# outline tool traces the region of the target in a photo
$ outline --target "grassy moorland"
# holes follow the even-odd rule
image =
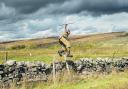
[[[77,76],[71,78],[70,80],[66,80],[66,75],[60,78],[62,78],[64,79],[60,82],[56,82],[54,85],[53,82],[39,82],[25,83],[24,81],[23,85],[19,86],[15,86],[13,85],[9,88],[12,89],[128,89],[127,85],[128,83],[128,76],[127,72],[128,74],[127,70],[126,72],[118,73],[114,72],[108,75],[100,74],[91,75],[87,76],[79,76],[75,77]]]
[[[94,58],[101,57],[113,57],[114,54],[114,57],[128,57],[128,33],[120,32],[116,32],[114,33],[109,33],[99,34],[87,36],[77,36],[71,37],[72,48],[72,52],[74,56],[72,60],[76,60],[82,57],[90,57]],[[128,89],[127,84],[128,86],[128,71],[120,73],[113,72],[113,73],[109,75],[99,74],[88,76],[76,76],[74,77],[69,81],[66,80],[65,76],[61,77],[64,80],[55,84],[54,85],[52,81],[46,82],[48,83],[43,82],[31,83],[24,83],[22,86],[18,87],[13,86],[9,89]],[[10,42],[6,42],[0,43],[0,62],[3,62],[5,58],[5,51],[9,52],[8,53],[8,59],[11,59],[19,61],[37,61],[52,62],[52,60],[55,56],[57,60],[58,59],[62,59],[57,54],[57,50],[61,48],[59,44],[58,43],[57,38],[47,38],[43,39],[38,39],[18,41]]]
[[[90,57],[94,58],[99,57],[113,57],[114,54],[114,57],[128,57],[128,33],[120,32],[116,32],[114,33],[108,33],[100,34],[85,36],[77,36],[71,37],[72,49],[71,48],[73,55],[74,55],[73,60],[75,60],[82,57]],[[5,57],[5,50],[8,51],[8,59],[11,59],[19,61],[37,61],[51,62],[54,56],[55,57],[58,59],[60,59],[60,58],[57,54],[57,50],[61,48],[59,44],[58,43],[58,39],[56,38],[54,38],[50,37],[52,38],[38,39],[28,40],[24,40],[18,41],[1,43],[0,46],[0,59],[1,63],[4,59]]]

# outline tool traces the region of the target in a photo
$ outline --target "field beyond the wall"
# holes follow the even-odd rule
[[[72,47],[71,48],[71,53],[73,54],[73,58],[70,59],[74,61],[77,60],[79,60],[81,58],[94,58],[94,59],[99,57],[104,58],[108,57],[111,58],[119,58],[128,57],[128,33],[126,32],[113,32],[111,33],[105,33],[89,35],[71,36],[70,38]],[[65,60],[58,55],[57,52],[60,48],[61,50],[61,48],[58,42],[58,38],[56,37],[50,37],[48,38],[42,38],[26,40],[21,40],[4,42],[0,42],[0,63],[6,62],[5,61],[5,59],[11,60],[22,61],[41,61],[46,63],[50,63],[53,62],[53,59],[61,60]],[[13,86],[9,89],[128,89],[127,84],[128,86],[128,71],[126,70],[127,71],[117,73],[117,72],[114,71],[110,74],[98,74],[86,76],[80,75],[75,76],[69,81],[66,80],[66,75],[62,77],[64,80],[55,84],[53,84],[53,81],[47,82],[41,82],[43,81],[30,83],[25,83],[21,86]]]
[[[106,33],[90,35],[86,35],[74,36],[70,37],[72,46],[71,51],[74,56],[72,59],[72,60],[76,60],[83,57],[93,58],[102,57],[111,57],[109,58],[116,57],[128,57],[128,33],[124,32],[114,32],[112,33]],[[0,45],[0,62],[3,62],[5,59],[5,51],[8,52],[8,59],[12,60],[21,61],[39,61],[48,62],[48,63],[52,61],[55,56],[57,60],[58,59],[63,59],[58,56],[57,51],[61,48],[58,42],[58,38],[56,37],[51,37],[49,38],[43,38],[28,40],[24,40],[5,42],[1,42]]]

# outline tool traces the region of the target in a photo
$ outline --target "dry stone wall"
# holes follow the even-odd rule
[[[5,63],[0,65],[0,84],[9,84],[10,82],[14,82],[14,80],[17,84],[22,81],[23,81],[23,78],[27,78],[28,81],[33,81],[37,80],[48,81],[48,77],[53,74],[53,63],[49,64],[48,64],[41,62],[19,62],[12,60],[10,60]],[[65,70],[66,70],[66,64],[68,64],[69,70],[71,70],[78,74],[82,74],[86,75],[94,73],[104,73],[108,74],[115,70],[118,72],[122,72],[128,69],[128,58],[119,58],[115,59],[105,58],[99,58],[95,59],[89,58],[82,58],[76,61],[71,60],[63,61],[55,61],[54,64],[55,73],[60,73]]]

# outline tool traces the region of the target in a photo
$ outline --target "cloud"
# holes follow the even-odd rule
[[[11,17],[12,18],[16,15],[15,10],[14,8],[8,7],[3,3],[0,3],[0,12],[1,10],[0,16],[0,20],[7,19],[9,19]]]
[[[56,3],[60,3],[66,1],[64,0],[4,0],[4,3],[8,4],[7,5],[15,8],[21,13],[27,14],[32,13],[36,11],[41,8],[43,8],[48,5],[52,3],[52,4]]]
[[[9,6],[14,8],[19,12],[23,14],[28,14],[33,13],[37,11],[42,8],[46,9],[46,15],[48,11],[48,13],[56,14],[54,13],[56,13],[60,14],[59,13],[69,14],[80,13],[86,11],[90,12],[94,12],[94,14],[96,14],[101,13],[99,14],[105,13],[109,13],[107,14],[113,13],[124,12],[128,12],[128,1],[126,0],[78,0],[80,1],[74,0],[4,0],[3,2]],[[54,8],[51,8],[52,7]]]
[[[124,31],[128,31],[125,29],[128,29],[127,25],[128,21],[127,22],[128,17],[128,13],[116,13],[118,14],[107,15],[103,15],[100,17],[86,16],[82,16],[76,15],[72,17],[74,17],[78,20],[77,22],[71,25],[72,29],[76,29],[74,30],[79,32],[79,34],[84,33],[84,34],[97,33],[111,32]],[[125,18],[122,18],[123,17]],[[83,31],[85,32],[82,32]]]
[[[15,39],[23,39],[43,37],[56,36],[60,36],[61,34],[64,30],[64,26],[59,26],[61,21],[61,23],[74,22],[73,24],[69,25],[69,29],[71,30],[71,35],[78,35],[85,34],[85,35],[97,33],[111,32],[122,31],[127,31],[128,27],[127,28],[128,18],[128,13],[116,13],[118,14],[107,15],[103,15],[99,17],[90,16],[82,16],[78,14],[71,15],[59,17],[53,18],[37,19],[31,20],[33,19],[27,19],[16,22],[18,23],[8,24],[6,27],[1,25],[0,28],[1,29],[0,31],[1,35],[0,40]],[[57,22],[55,20],[58,18]],[[122,18],[123,17],[125,18]]]
[[[128,27],[127,26],[128,20],[127,22],[128,16],[128,1],[126,0],[78,0],[80,1],[74,0],[0,0],[0,11],[3,13],[0,13],[0,40],[5,40],[24,39],[33,38],[51,36],[59,36],[64,29],[64,26],[58,26],[65,23],[73,23],[71,22],[75,23],[68,26],[71,30],[71,35],[75,35],[86,34],[86,35],[90,34],[107,32],[122,31],[127,31]]]
[[[47,37],[56,36],[56,33],[52,30],[54,29],[50,29],[43,31],[39,31],[31,35],[33,39],[34,38],[41,38],[45,37],[46,38]]]

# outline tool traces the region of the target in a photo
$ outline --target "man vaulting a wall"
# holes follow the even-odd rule
[[[62,49],[58,51],[58,54],[61,56],[66,55],[68,57],[73,57],[73,55],[71,55],[70,48],[71,50],[71,45],[69,39],[70,31],[71,30],[67,29],[68,24],[65,24],[65,30],[61,37],[59,38],[59,42],[62,48]]]

